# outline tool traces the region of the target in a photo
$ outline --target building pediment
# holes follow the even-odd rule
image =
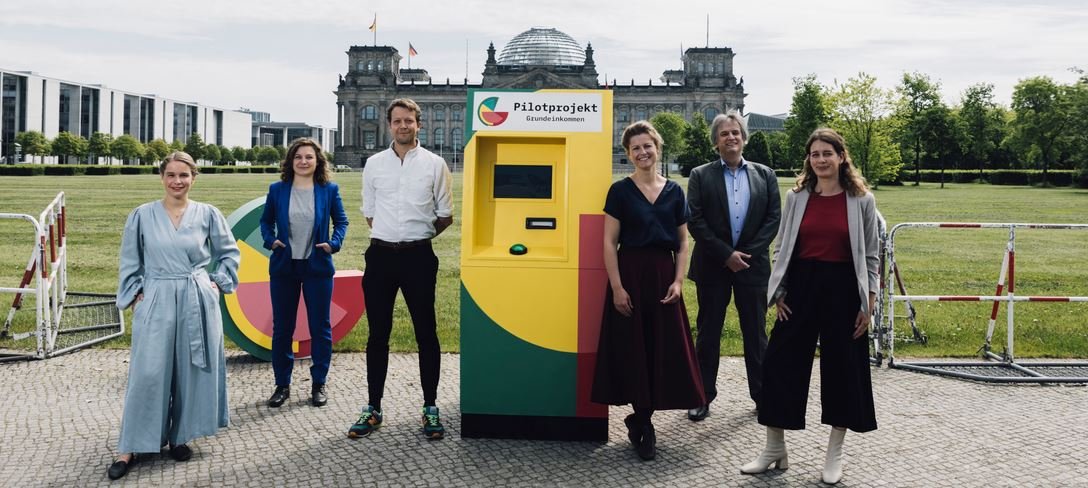
[[[584,85],[581,75],[571,75],[563,76],[550,71],[544,68],[534,68],[525,73],[511,77],[501,76],[495,86],[498,88],[524,88],[535,89],[552,88],[569,89],[596,88],[596,86],[590,87]]]

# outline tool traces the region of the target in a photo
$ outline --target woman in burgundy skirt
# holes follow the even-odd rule
[[[651,417],[655,410],[692,408],[706,404],[682,295],[684,267],[688,257],[687,209],[685,197],[679,185],[661,176],[657,169],[663,139],[647,121],[638,121],[626,127],[621,140],[635,169],[632,175],[614,183],[610,188],[605,202],[604,261],[609,280],[598,349],[598,355],[591,399],[595,402],[616,405],[631,404],[635,412],[624,419],[628,435],[640,459],[649,460],[656,456],[656,437]]]
[[[815,348],[819,338],[822,423],[832,426],[822,478],[825,483],[834,484],[842,478],[842,448],[845,431],[866,432],[877,429],[869,366],[867,331],[877,291],[879,257],[876,203],[865,182],[853,166],[843,138],[831,129],[817,129],[808,139],[803,170],[794,189],[788,193],[774,252],[774,263],[768,288],[769,302],[775,305],[777,318],[764,358],[764,378],[758,421],[767,427],[767,445],[757,459],[741,467],[742,474],[762,473],[773,465],[783,470],[789,466],[783,431],[804,429],[807,398]]]

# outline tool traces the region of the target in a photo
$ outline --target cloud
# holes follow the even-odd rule
[[[489,41],[499,50],[515,35],[533,26],[555,27],[594,47],[598,72],[622,83],[656,81],[664,70],[680,68],[680,48],[706,45],[709,13],[709,45],[735,50],[734,74],[745,79],[747,110],[769,113],[788,111],[793,77],[816,72],[821,81],[844,80],[862,70],[877,76],[880,86],[894,87],[904,71],[921,71],[942,82],[947,100],[954,101],[965,86],[979,82],[994,82],[998,99],[1007,102],[1014,84],[1021,78],[1045,74],[1065,83],[1075,78],[1065,70],[1074,65],[1087,66],[1082,52],[1088,44],[1088,13],[1079,0],[1039,0],[1029,3],[1010,0],[891,0],[884,2],[857,0],[815,3],[792,0],[748,3],[740,7],[714,0],[690,0],[679,5],[646,0],[607,2],[517,0],[407,3],[391,0],[300,2],[296,0],[176,1],[99,0],[92,2],[39,0],[0,4],[0,66],[90,83],[103,82],[128,90],[157,92],[169,98],[187,98],[228,108],[242,106],[272,112],[274,119],[335,125],[335,86],[338,74],[346,72],[346,49],[353,44],[372,44],[374,36],[366,29],[377,13],[377,43],[395,46],[404,54],[410,41],[420,52],[411,65],[428,70],[435,80],[480,80]]]

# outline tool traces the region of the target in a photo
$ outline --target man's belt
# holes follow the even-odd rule
[[[423,246],[429,246],[431,242],[430,239],[424,239],[412,241],[391,242],[373,238],[371,238],[371,245],[395,249],[405,249]]]

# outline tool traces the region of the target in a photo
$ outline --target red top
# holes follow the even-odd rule
[[[811,192],[799,229],[797,251],[799,259],[829,262],[852,262],[851,246],[850,245],[845,190],[836,195],[825,197]]]

